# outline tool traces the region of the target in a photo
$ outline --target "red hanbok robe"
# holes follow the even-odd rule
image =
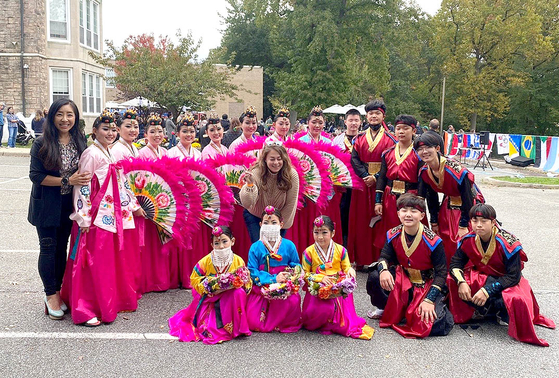
[[[391,291],[379,325],[384,328],[391,327],[406,338],[423,338],[429,336],[434,323],[422,321],[418,310],[419,306],[424,300],[434,284],[441,292],[446,274],[443,253],[438,247],[442,242],[441,238],[429,229],[421,226],[418,234],[421,238],[418,244],[412,244],[406,255],[407,243],[402,241],[403,233],[403,225],[394,228],[387,233],[387,243],[391,243],[394,249],[398,263],[396,273],[394,289]],[[441,266],[436,270],[434,264],[434,253],[440,253]],[[434,270],[433,278],[422,277],[422,272]],[[411,280],[424,279],[423,284],[414,284]],[[399,324],[404,317],[406,320],[405,324]],[[410,289],[412,294],[410,301]]]
[[[380,249],[373,244],[376,237],[384,238],[381,225],[377,222],[372,229],[369,225],[371,220],[375,216],[374,209],[376,188],[374,185],[363,190],[353,190],[350,208],[347,247],[350,259],[358,265],[367,265],[378,260]],[[352,154],[352,165],[356,174],[362,178],[366,177],[370,174],[375,175],[380,171],[382,153],[397,142],[387,128],[381,127],[373,140],[370,129],[355,137]]]
[[[464,279],[470,287],[472,296],[484,287],[489,276],[496,277],[501,277],[507,274],[505,259],[509,259],[516,254],[520,254],[521,269],[527,257],[519,240],[513,235],[502,229],[497,229],[485,252],[474,232],[465,235],[460,241],[458,247],[471,261],[462,273]],[[538,338],[535,332],[534,325],[538,325],[554,329],[556,324],[551,320],[540,314],[539,306],[528,281],[522,275],[518,284],[504,289],[501,294],[509,316],[509,322],[508,335],[517,340],[541,346],[550,346],[546,340]],[[454,316],[456,323],[465,323],[471,319],[475,309],[459,298],[457,284],[450,274],[447,280],[449,290],[449,307]],[[456,270],[453,258],[453,267],[451,274],[456,276]]]
[[[419,172],[423,163],[412,146],[402,153],[399,148],[398,143],[384,152],[382,156],[382,160],[381,173],[377,182],[377,191],[383,191],[383,199],[382,204],[383,210],[381,223],[383,236],[390,230],[401,223],[398,217],[396,203],[397,197],[395,193],[402,194],[406,192],[410,193],[417,194]],[[374,242],[374,246],[381,249],[387,239],[384,237],[377,237]],[[423,223],[428,226],[427,219],[424,218]]]
[[[457,249],[459,226],[469,227],[469,210],[474,204],[486,202],[485,201],[479,189],[475,184],[475,179],[473,174],[456,161],[454,160],[441,157],[440,162],[439,174],[441,178],[437,181],[429,167],[425,164],[420,171],[420,186],[419,195],[427,198],[432,223],[438,223],[440,237],[443,239],[445,252],[447,257],[447,266]],[[432,191],[445,194],[442,202],[439,206],[438,196],[429,197],[427,193],[427,185]],[[434,219],[432,215],[438,212],[438,217]]]

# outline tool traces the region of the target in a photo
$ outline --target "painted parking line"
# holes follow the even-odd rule
[[[19,181],[25,179],[29,179],[29,176],[22,176],[24,177],[10,179],[10,180],[0,182],[0,184],[11,183],[9,182]]]
[[[7,249],[1,250],[0,248],[0,253],[37,253],[41,252],[37,249],[28,249],[30,250],[24,249],[19,250],[13,249],[15,250]]]
[[[179,339],[166,333],[83,333],[61,332],[0,332],[0,339],[91,339],[114,340],[177,340]]]

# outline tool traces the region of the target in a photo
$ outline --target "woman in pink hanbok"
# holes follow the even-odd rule
[[[156,225],[148,219],[143,219],[139,221],[139,228],[144,230],[143,240],[144,244],[141,248],[142,283],[141,287],[142,293],[155,291],[159,292],[179,287],[178,279],[172,279],[177,276],[172,274],[169,253],[164,247],[160,240]],[[160,146],[165,136],[160,117],[156,115],[149,118],[146,126],[145,133],[147,140],[147,145],[139,151],[139,157],[144,159],[157,160],[167,155],[167,150]]]
[[[207,129],[206,131],[210,139],[210,143],[202,150],[202,158],[203,160],[214,157],[218,155],[225,155],[228,150],[221,142],[222,142],[224,132],[219,119],[216,115],[212,115],[208,120],[207,125]]]
[[[114,321],[119,311],[134,311],[137,307],[137,295],[133,279],[125,273],[127,262],[125,257],[138,251],[128,251],[133,245],[124,243],[124,230],[135,227],[133,214],[137,216],[146,216],[129,187],[122,171],[115,162],[109,147],[116,137],[116,127],[110,114],[105,112],[94,124],[93,129],[94,143],[84,151],[79,164],[79,172],[91,172],[93,176],[90,185],[74,186],[74,212],[70,218],[75,221],[80,230],[77,239],[74,244],[66,271],[61,294],[71,310],[74,323],[95,326]]]
[[[243,260],[232,252],[231,248],[235,240],[229,228],[225,226],[216,226],[212,232],[212,252],[200,260],[195,266],[191,276],[192,291],[193,299],[188,307],[179,311],[168,320],[171,335],[178,337],[180,341],[201,341],[206,344],[215,344],[224,342],[243,335],[251,335],[248,325],[246,313],[247,293],[251,286],[250,277],[242,278],[240,273],[236,274],[234,286],[224,290],[216,289],[217,285],[226,286],[220,282],[228,281],[235,272],[240,272],[245,268],[243,275],[248,273]]]
[[[294,285],[292,279],[295,273],[287,271],[292,268],[299,268],[299,276],[301,271],[299,256],[294,243],[281,237],[280,233],[283,222],[281,218],[281,212],[272,206],[267,206],[262,216],[260,240],[252,245],[249,252],[248,265],[253,283],[253,287],[248,299],[247,308],[248,323],[251,331],[264,332],[280,331],[285,333],[296,332],[301,328],[301,299],[298,289],[288,289],[293,285],[299,287],[298,280]],[[284,298],[269,299],[264,295],[263,287],[267,290],[278,286],[283,284],[289,291],[289,295]]]
[[[181,160],[189,158],[200,160],[201,158],[201,152],[191,144],[195,141],[196,135],[196,130],[194,117],[190,114],[187,114],[181,121],[178,126],[179,143],[168,151],[167,156],[171,158],[178,158]]]
[[[229,151],[234,151],[239,145],[255,139],[254,133],[256,132],[258,124],[256,123],[258,122],[256,110],[251,106],[250,106],[240,115],[239,120],[241,123],[242,134],[238,138],[233,141],[229,147]]]
[[[304,299],[302,313],[303,327],[309,330],[317,330],[324,334],[337,333],[348,337],[370,340],[374,333],[374,329],[367,325],[366,320],[356,315],[352,293],[346,297],[340,296],[334,298],[324,299],[307,293]],[[303,254],[302,263],[303,268],[306,273],[306,279],[309,285],[314,283],[325,284],[334,284],[335,276],[342,272],[348,276],[355,277],[355,271],[351,267],[347,250],[341,245],[333,242],[334,230],[334,224],[328,216],[318,216],[313,223],[313,235],[315,243],[307,248]]]
[[[289,120],[290,114],[289,109],[283,106],[279,111],[274,120],[273,127],[274,125],[274,130],[273,134],[269,136],[266,140],[266,142],[271,141],[280,142],[282,143],[286,141],[290,130],[291,125]]]

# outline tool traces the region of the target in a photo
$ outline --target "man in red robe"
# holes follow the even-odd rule
[[[397,142],[384,123],[386,107],[382,100],[373,100],[367,104],[365,108],[368,125],[367,129],[354,139],[351,161],[355,173],[362,178],[366,185],[366,189],[362,191],[357,190],[353,191],[350,209],[347,247],[351,261],[355,262],[357,268],[368,265],[377,260],[382,246],[374,245],[375,238],[379,236],[382,240],[382,231],[374,212],[376,182],[381,166],[381,158],[383,151],[393,146]]]

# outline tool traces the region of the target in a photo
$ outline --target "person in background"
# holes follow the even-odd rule
[[[439,120],[435,119],[432,119],[429,123],[429,131],[432,131],[438,134],[440,131],[440,124]]]
[[[0,148],[2,148],[3,131],[4,123],[4,115],[3,111],[4,111],[5,104],[4,102],[0,102]]]
[[[222,117],[221,121],[220,121],[223,128],[224,132],[228,131],[230,126],[230,122],[227,114],[223,114]]]
[[[163,129],[169,142],[169,144],[168,148],[171,148],[175,146],[177,142],[176,135],[175,136],[176,130],[176,126],[173,121],[172,118],[172,113],[164,113],[162,117],[163,121],[162,122]]]
[[[32,129],[35,133],[36,138],[37,137],[43,134],[43,125],[45,121],[44,112],[40,110],[37,110],[34,118],[32,121]]]
[[[7,122],[8,126],[9,135],[8,144],[8,148],[15,148],[15,143],[16,139],[18,122],[19,122],[19,118],[15,115],[13,107],[8,107],[6,117]]]
[[[241,123],[239,119],[235,117],[231,119],[229,130],[228,130],[224,134],[223,141],[222,139],[222,144],[229,148],[229,147],[233,141],[237,139],[242,133],[241,127]]]
[[[448,133],[455,133],[455,129],[453,125],[449,125],[448,129]]]

